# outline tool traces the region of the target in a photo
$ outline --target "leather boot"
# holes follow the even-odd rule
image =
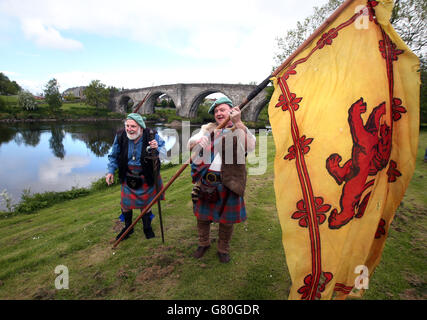
[[[151,222],[152,218],[151,219],[152,212],[150,211],[143,215],[142,220],[143,225],[143,229],[146,239],[150,239],[155,237],[155,234],[151,226]]]
[[[218,255],[220,262],[224,263],[228,263],[230,260],[229,250],[230,246],[230,241],[232,236],[234,225],[235,224],[224,224],[220,223],[219,226],[219,233],[218,238],[219,236],[218,245]]]
[[[132,223],[132,210],[125,212],[122,209],[122,213],[124,217],[125,225],[125,226],[116,237],[116,240],[118,240],[121,236],[127,229]],[[122,240],[128,239],[130,235],[134,232],[133,227],[126,235]]]
[[[210,221],[198,220],[197,219],[197,224],[199,239],[199,245],[197,249],[194,253],[193,256],[198,259],[201,258],[210,247],[210,238],[209,240],[210,232]]]

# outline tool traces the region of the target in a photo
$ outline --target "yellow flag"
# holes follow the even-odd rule
[[[269,106],[269,113],[276,149],[274,184],[286,258],[292,281],[289,299],[320,299],[345,298],[350,294],[361,295],[369,286],[369,279],[379,262],[391,222],[414,171],[419,131],[419,90],[420,86],[419,61],[394,30],[389,22],[393,4],[391,0],[378,1],[354,0],[327,28],[295,57],[284,70],[274,78],[275,90]]]

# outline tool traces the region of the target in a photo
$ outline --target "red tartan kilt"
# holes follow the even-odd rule
[[[155,184],[151,186],[148,185],[144,176],[140,175],[143,180],[142,187],[139,189],[133,189],[128,186],[126,182],[122,183],[121,190],[121,206],[123,210],[128,211],[132,209],[142,209],[146,207],[154,198],[157,194]],[[162,179],[159,174],[158,186],[159,192],[163,187]],[[165,200],[164,192],[159,200]]]
[[[228,198],[220,217],[219,212],[223,204],[226,197],[226,187],[220,183],[214,184],[210,184],[203,180],[201,181],[207,185],[216,185],[219,193],[219,198],[217,202],[208,202],[204,200],[200,199],[193,205],[193,211],[195,215],[198,219],[204,220],[208,220],[221,223],[227,224],[231,224],[243,222],[247,219],[244,198],[230,191],[229,192]]]

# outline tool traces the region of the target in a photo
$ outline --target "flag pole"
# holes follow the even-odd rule
[[[133,113],[137,113],[140,108],[144,103],[148,97],[152,90],[151,88],[148,93],[145,96],[142,101],[138,103],[138,104],[135,108],[133,112]]]
[[[296,50],[293,54],[292,54],[270,75],[259,84],[242,102],[238,107],[242,111],[246,108],[248,103],[258,95],[270,82],[271,77],[275,77],[288,66],[291,61],[307,46],[336,19],[338,15],[342,13],[354,0],[346,0],[333,12],[331,16],[324,21],[321,26],[316,29],[311,36],[304,41]],[[161,196],[181,174],[193,160],[197,153],[193,152],[191,156],[181,167],[169,181],[156,195],[135,220],[113,245],[112,249],[116,248],[120,242],[142,217],[157,201]],[[230,120],[229,115],[222,123],[218,125],[216,129],[221,129],[225,127]],[[142,103],[144,102],[148,95],[148,93]]]

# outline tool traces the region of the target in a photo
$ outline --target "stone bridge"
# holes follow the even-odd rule
[[[133,108],[145,98],[146,94],[150,93],[143,105],[140,108],[138,112],[142,114],[150,114],[155,112],[154,107],[158,97],[165,94],[173,101],[176,107],[176,114],[183,117],[189,118],[193,118],[197,116],[197,109],[207,96],[213,93],[222,93],[232,100],[235,106],[240,104],[257,85],[227,84],[199,83],[201,84],[178,84],[164,85],[120,91],[113,96],[111,102],[111,109],[116,112],[127,113],[127,105],[131,99],[134,103]],[[242,113],[242,119],[246,121],[256,121],[260,112],[268,101],[266,97],[266,91],[262,90],[248,105]]]

